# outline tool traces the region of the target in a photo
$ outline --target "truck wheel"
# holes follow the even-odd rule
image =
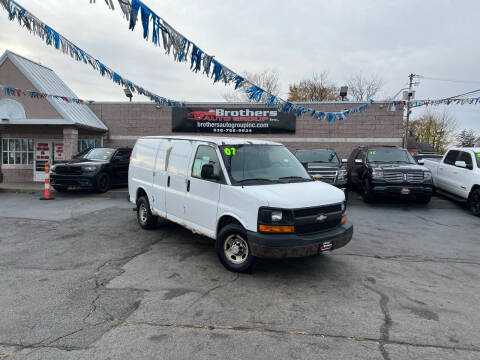
[[[471,194],[469,198],[469,205],[472,213],[476,216],[480,216],[480,189],[475,189]]]
[[[104,193],[108,191],[110,187],[111,184],[109,175],[106,173],[100,173],[97,177],[95,186],[95,190],[100,193]]]
[[[58,192],[66,192],[68,189],[68,187],[66,186],[53,186],[54,190]]]
[[[221,262],[229,271],[242,273],[249,272],[255,263],[256,259],[251,253],[247,238],[247,234],[243,227],[237,224],[228,224],[219,231],[216,242],[216,252]]]
[[[141,196],[137,201],[136,206],[137,204],[137,220],[139,224],[142,228],[147,230],[155,228],[157,223],[158,218],[152,214],[148,200],[146,196]]]
[[[420,195],[422,196],[417,196],[417,199],[416,199],[418,203],[423,204],[428,204],[431,200],[431,195]]]
[[[369,179],[364,179],[362,183],[362,192],[361,190],[363,201],[366,203],[370,203],[374,201],[374,195],[371,190],[370,188],[370,184],[368,180]]]

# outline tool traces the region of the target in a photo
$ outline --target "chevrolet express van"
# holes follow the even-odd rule
[[[245,272],[251,269],[257,258],[274,258],[299,257],[315,255],[345,246],[352,239],[353,225],[346,220],[345,196],[342,190],[328,184],[313,180],[302,165],[288,149],[279,143],[249,139],[186,136],[182,137],[145,137],[138,139],[132,152],[129,169],[129,200],[136,205],[138,224],[145,229],[155,228],[159,218],[177,223],[192,231],[216,240],[216,252],[223,265],[231,271]]]

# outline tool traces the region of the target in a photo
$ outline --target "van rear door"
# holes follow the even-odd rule
[[[166,208],[166,214],[168,219],[178,223],[181,223],[185,221],[185,199],[187,191],[187,182],[188,170],[194,146],[193,142],[186,140],[175,140],[177,139],[169,141],[171,148],[168,158],[167,171],[167,180],[165,196]]]
[[[190,226],[196,229],[203,234],[215,238],[216,232],[217,209],[220,195],[221,179],[223,179],[220,161],[217,153],[217,149],[208,143],[199,143],[196,147],[192,166],[188,174],[187,187],[187,198],[188,205],[186,208],[186,219]],[[214,174],[219,179],[201,179],[201,173],[202,165],[209,164],[213,165],[214,170]]]

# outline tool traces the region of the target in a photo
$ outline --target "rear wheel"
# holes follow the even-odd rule
[[[362,183],[362,197],[365,203],[370,203],[374,201],[374,195],[371,190],[370,183],[368,179],[364,179]]]
[[[475,189],[471,194],[469,198],[469,204],[471,212],[476,216],[480,216],[480,189]]]
[[[233,272],[249,272],[252,268],[256,260],[256,259],[251,253],[247,238],[246,232],[242,226],[237,224],[229,224],[222,228],[219,232],[216,243],[216,252],[222,264],[229,270]]]
[[[67,186],[62,186],[54,185],[53,187],[55,191],[60,192],[65,192],[69,189],[68,188]]]
[[[104,193],[108,191],[110,188],[111,184],[109,175],[106,173],[100,173],[97,177],[96,183],[95,186],[95,190],[100,193]]]
[[[137,201],[137,220],[140,226],[144,229],[152,229],[156,227],[158,217],[152,214],[150,207],[149,202],[146,196],[141,196]]]

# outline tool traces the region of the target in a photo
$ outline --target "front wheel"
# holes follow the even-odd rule
[[[106,173],[100,173],[97,177],[95,186],[95,190],[100,193],[104,193],[108,191],[110,187],[111,184],[109,175]]]
[[[157,217],[152,214],[150,207],[149,202],[146,196],[141,196],[137,201],[137,220],[139,224],[142,228],[147,230],[155,228],[157,223]]]
[[[478,216],[480,216],[480,189],[475,189],[471,194],[469,198],[469,203],[470,209],[473,215]]]
[[[229,271],[242,273],[251,271],[256,259],[251,253],[247,238],[246,232],[242,226],[237,224],[230,224],[222,228],[217,236],[216,249],[217,254],[221,262]]]

